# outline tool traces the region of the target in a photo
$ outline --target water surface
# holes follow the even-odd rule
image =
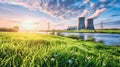
[[[75,35],[82,37],[83,39],[87,39],[92,37],[95,38],[96,41],[103,41],[105,43],[103,44],[110,45],[119,45],[120,47],[120,34],[113,34],[99,33],[62,33],[62,35],[67,36],[74,34]]]

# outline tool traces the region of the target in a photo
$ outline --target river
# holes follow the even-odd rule
[[[87,39],[93,37],[91,38],[95,38],[96,41],[103,41],[104,43],[104,44],[112,46],[110,45],[116,45],[120,46],[120,34],[113,34],[99,33],[65,33],[65,32],[61,34],[64,36],[68,36],[73,34],[81,37],[86,40]]]

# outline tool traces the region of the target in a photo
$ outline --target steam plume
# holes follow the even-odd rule
[[[92,19],[99,17],[100,15],[101,14],[107,10],[106,8],[101,8],[103,9],[97,9],[95,13],[88,18],[94,18]]]

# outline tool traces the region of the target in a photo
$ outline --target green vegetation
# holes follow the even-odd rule
[[[109,29],[104,29],[106,30],[58,30],[56,31],[66,32],[79,33],[112,33],[115,34],[113,33],[120,34],[120,29],[111,29],[113,30]]]
[[[64,37],[52,35],[35,34],[29,33],[11,33],[5,32],[7,33],[1,32],[0,35],[0,67],[120,67],[120,47],[116,47],[114,46],[112,47],[103,45],[102,43],[95,43],[89,40],[90,41],[85,41]]]
[[[18,32],[19,31],[19,27],[17,26],[12,27],[14,28],[0,28],[0,31],[5,32]]]
[[[66,37],[79,40],[83,38],[80,38],[79,36],[72,34],[68,36],[66,36]]]

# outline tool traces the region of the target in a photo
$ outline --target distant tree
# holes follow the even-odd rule
[[[18,26],[14,26],[13,28],[15,32],[18,32],[19,31],[19,27]]]
[[[55,35],[55,29],[53,29],[50,33],[50,34]]]
[[[7,28],[3,27],[5,28],[0,28],[0,31],[9,32],[18,32],[19,31],[19,27],[17,26],[12,27],[14,28]]]

